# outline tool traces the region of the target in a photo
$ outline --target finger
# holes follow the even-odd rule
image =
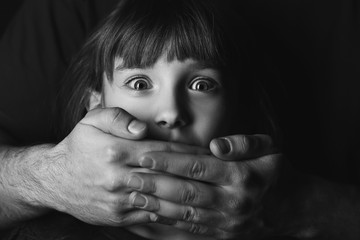
[[[149,194],[165,200],[177,203],[182,205],[199,206],[205,208],[216,207],[219,199],[221,199],[223,189],[215,185],[205,184],[206,183],[177,178],[172,176],[155,174],[139,173],[131,175],[127,183],[127,186],[132,189],[140,192]]]
[[[190,179],[212,183],[220,185],[224,184],[228,184],[230,180],[230,174],[223,174],[232,172],[230,168],[231,166],[216,158],[212,156],[208,155],[198,155],[182,153],[153,152],[147,152],[149,153],[145,153],[139,158],[138,163],[141,167],[146,168],[157,171],[175,175]]]
[[[113,201],[113,205],[111,206],[112,212],[116,212],[118,214],[113,214],[107,219],[110,225],[115,226],[122,226],[138,224],[147,223],[153,223],[155,222],[168,225],[174,224],[177,221],[160,216],[153,212],[146,210],[146,208],[151,209],[158,209],[157,204],[158,204],[157,200],[153,197],[150,202],[145,195],[139,194],[135,192],[130,193],[132,194],[127,194],[127,196],[123,196],[126,198],[115,198]]]
[[[101,225],[105,223],[106,225],[115,226],[121,226],[132,225],[137,224],[150,223],[154,222],[154,219],[156,219],[156,213],[151,212],[141,209],[134,209],[132,205],[130,203],[127,211],[124,211],[124,209],[119,209],[119,211],[108,214],[105,216],[103,216],[104,219],[97,222],[96,219],[93,219],[92,223],[97,225]],[[85,220],[86,222],[86,219],[82,219]],[[128,198],[127,201],[129,201]]]
[[[213,154],[217,157],[223,160],[237,161],[238,160],[246,160],[256,158],[277,152],[271,137],[267,135],[257,134],[259,135],[234,135],[215,139],[210,142],[210,149]]]
[[[99,129],[104,132],[115,136],[132,140],[141,139],[145,137],[147,128],[146,124],[138,120],[124,110],[120,108],[97,108],[88,112],[84,118],[80,122],[80,124],[90,125]]]
[[[147,195],[136,192],[132,192],[129,197],[130,201],[133,205],[133,207],[155,213],[159,216],[166,217],[164,218],[169,220],[165,223],[167,224],[171,223],[174,224],[178,221],[183,221],[196,223],[214,227],[223,228],[227,226],[225,215],[220,212],[221,211],[205,208],[196,208],[191,206],[187,206],[163,200],[150,195]]]
[[[130,211],[126,213],[121,214],[118,218],[114,219],[112,219],[112,224],[109,225],[118,226],[122,226],[131,225],[142,224],[146,223],[161,222],[162,224],[166,224],[165,218],[157,216],[155,213],[140,209],[135,209],[137,210]],[[173,220],[171,223],[175,223]]]
[[[198,154],[207,155],[211,154],[210,150],[207,148],[190,145],[181,143],[170,142],[160,141],[146,141],[148,142],[144,142],[143,147],[146,151],[147,152],[158,152],[179,153],[184,153],[200,155]]]
[[[173,226],[173,227],[193,234],[205,236],[210,236],[213,240],[213,238],[218,239],[232,239],[235,235],[220,229],[205,225],[196,223],[180,221],[177,221]]]
[[[210,150],[206,148],[195,146],[179,143],[159,141],[152,141],[154,140],[144,141],[145,140],[134,143],[131,147],[136,148],[137,157],[134,157],[126,159],[126,164],[130,166],[135,166],[140,167],[147,168],[151,169],[154,165],[154,161],[150,158],[146,159],[143,155],[150,152],[160,152],[173,154],[180,153],[198,155],[206,155],[210,156]],[[121,142],[127,140],[119,139],[119,146],[121,146]],[[139,160],[141,157],[142,161],[140,163]]]

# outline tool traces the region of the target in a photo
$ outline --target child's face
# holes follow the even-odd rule
[[[102,103],[104,107],[118,107],[122,108],[137,118],[148,123],[149,127],[149,138],[154,139],[180,142],[194,145],[207,146],[212,139],[219,136],[224,128],[225,102],[225,92],[222,82],[223,80],[220,71],[215,69],[204,66],[200,62],[190,59],[181,62],[175,59],[174,61],[168,62],[166,56],[162,56],[151,68],[131,69],[127,69],[121,68],[122,64],[122,59],[116,59],[115,64],[115,68],[112,82],[105,77],[103,82]]]

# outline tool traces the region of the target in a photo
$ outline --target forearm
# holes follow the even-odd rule
[[[44,162],[48,161],[48,153],[52,146],[50,145],[41,145],[29,147],[14,147],[6,145],[0,145],[0,229],[11,226],[21,221],[37,217],[47,212],[45,193],[44,192],[41,179],[41,175],[44,171]]]
[[[278,199],[279,213],[274,208],[272,212],[273,215],[268,217],[270,224],[274,228],[278,234],[289,235],[302,239],[360,239],[360,231],[359,227],[360,219],[360,193],[359,188],[355,186],[343,185],[325,180],[318,177],[305,175],[297,175],[282,188],[282,199]]]

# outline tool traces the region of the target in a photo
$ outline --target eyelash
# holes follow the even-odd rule
[[[188,84],[189,89],[193,91],[202,92],[212,92],[218,88],[219,84],[214,80],[210,78],[198,77],[194,79]],[[137,91],[144,91],[152,88],[152,82],[147,77],[143,76],[135,76],[125,82],[125,85],[132,90]],[[206,83],[207,85],[207,89],[197,89],[192,86],[196,83]],[[147,86],[145,88],[141,88],[141,89],[134,84],[141,82],[139,81],[143,81]]]
[[[189,83],[189,89],[193,91],[204,92],[211,92],[215,90],[219,87],[219,84],[214,80],[210,78],[209,78],[200,77],[196,78]],[[191,87],[196,83],[206,83],[208,87],[209,88],[204,90],[193,88]]]
[[[133,77],[127,81],[125,83],[126,86],[135,91],[142,91],[147,90],[152,88],[152,84],[150,80],[147,78],[143,76],[135,76]],[[139,89],[135,87],[137,85],[134,85],[140,81],[142,81],[147,84],[147,85],[145,89]],[[131,85],[134,84],[133,86]]]

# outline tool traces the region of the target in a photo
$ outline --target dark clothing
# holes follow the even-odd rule
[[[360,4],[355,0],[290,1],[286,0],[249,0],[240,2],[239,14],[243,15],[246,22],[251,26],[258,41],[258,47],[254,54],[265,60],[265,68],[259,67],[259,75],[273,102],[284,136],[284,150],[294,164],[305,171],[326,177],[331,180],[360,185],[360,152],[357,148],[360,134],[360,44]],[[16,138],[19,144],[32,144],[55,141],[53,129],[53,105],[59,89],[59,83],[71,58],[100,20],[104,18],[116,4],[117,0],[32,0],[26,2],[11,23],[0,44],[0,127]],[[70,220],[88,230],[94,238],[104,228],[96,227],[92,228],[75,220]]]

